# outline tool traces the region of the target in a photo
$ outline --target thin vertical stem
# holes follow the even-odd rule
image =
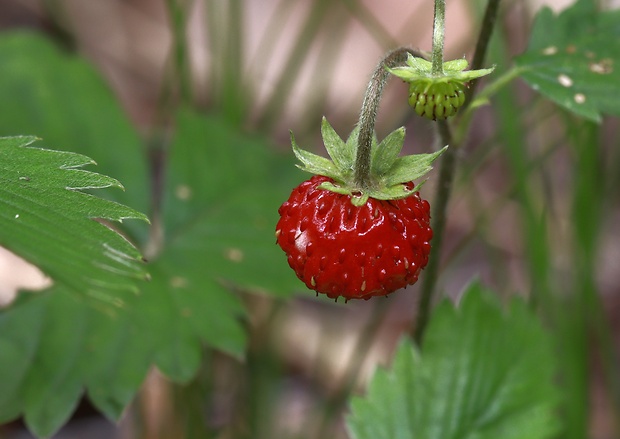
[[[498,14],[499,6],[501,0],[489,0],[482,22],[480,33],[477,42],[476,47],[472,61],[471,68],[473,70],[481,69],[484,63],[488,47]],[[465,98],[466,96],[464,107],[468,106],[475,92],[478,81],[478,79],[475,79],[470,82],[469,88],[465,90]]]
[[[164,244],[164,232],[162,216],[162,206],[164,194],[164,177],[170,140],[169,125],[179,104],[190,102],[192,94],[187,49],[186,32],[189,12],[194,0],[166,0],[166,5],[173,39],[168,56],[167,66],[159,94],[151,132],[146,141],[147,153],[150,164],[151,178],[151,211],[149,216],[151,220],[151,226],[147,243],[144,250],[145,257],[152,259],[162,251]]]
[[[443,57],[444,47],[445,25],[445,0],[435,0],[433,33],[432,52],[432,56],[431,60],[432,64],[432,74],[435,76],[441,76],[443,73]]]
[[[250,91],[246,85],[243,73],[244,69],[243,63],[244,59],[243,37],[245,28],[243,24],[244,5],[242,0],[228,0],[226,51],[226,56],[223,61],[225,65],[225,72],[223,84],[224,90],[224,100],[222,103],[226,117],[237,124],[241,124],[245,117],[247,110],[246,104]]]
[[[441,250],[445,233],[445,228],[447,220],[447,206],[451,195],[456,165],[456,154],[457,150],[452,144],[452,136],[446,120],[438,120],[437,122],[440,145],[452,145],[443,153],[440,170],[439,180],[433,205],[433,226],[434,236],[432,244],[433,248],[433,254],[428,263],[422,285],[418,316],[414,333],[415,341],[420,344],[429,319],[432,302],[432,297],[436,286],[440,262]]]
[[[190,74],[188,61],[186,32],[189,15],[188,12],[192,4],[193,0],[167,0],[166,3],[171,24],[171,28],[173,36],[173,43],[171,53],[173,74],[172,75],[178,89],[179,97],[182,103],[189,103],[192,95]]]
[[[440,141],[442,146],[450,144],[450,148],[443,154],[439,174],[439,182],[434,202],[432,227],[434,231],[433,246],[433,253],[426,268],[422,285],[421,298],[419,306],[417,320],[413,335],[416,342],[421,343],[430,315],[432,300],[436,287],[441,257],[441,253],[447,217],[447,208],[451,193],[456,169],[456,161],[459,144],[453,142],[451,131],[447,121],[441,120],[437,122]],[[499,0],[489,0],[476,48],[474,69],[479,69],[485,56],[495,22]],[[435,64],[439,62],[439,53],[443,51],[443,43],[445,16],[445,0],[436,0],[433,47],[433,73],[436,68]],[[459,126],[459,132],[465,132],[467,127]],[[460,122],[465,125],[469,124],[469,119]],[[459,139],[465,137],[459,135]],[[438,48],[441,43],[441,50]]]

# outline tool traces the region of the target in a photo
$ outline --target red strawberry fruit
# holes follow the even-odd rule
[[[422,200],[412,181],[428,173],[432,162],[443,150],[435,153],[398,157],[404,141],[404,128],[395,131],[379,144],[373,141],[369,174],[365,184],[356,183],[354,172],[357,148],[357,131],[353,132],[345,144],[323,118],[322,130],[325,146],[333,161],[299,149],[292,136],[293,151],[303,164],[300,168],[317,174],[294,189],[289,198],[279,209],[280,219],[276,227],[277,242],[287,255],[289,265],[308,288],[336,299],[340,296],[348,299],[387,295],[417,281],[420,272],[427,264],[431,246],[430,207],[427,201]]]

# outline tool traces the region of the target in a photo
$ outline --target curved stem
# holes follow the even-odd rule
[[[358,124],[360,128],[357,143],[357,149],[354,173],[355,184],[361,189],[372,187],[373,183],[370,177],[370,169],[372,142],[375,125],[379,104],[389,73],[385,68],[386,66],[392,68],[404,64],[407,58],[407,54],[410,53],[414,56],[424,58],[423,54],[415,50],[404,47],[400,47],[388,53],[377,66],[373,73],[366,91],[362,105]]]
[[[432,74],[435,76],[441,76],[443,73],[443,57],[444,47],[445,25],[445,0],[435,0],[433,33],[432,52]]]

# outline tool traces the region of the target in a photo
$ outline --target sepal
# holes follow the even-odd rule
[[[434,73],[432,69],[432,63],[424,59],[409,54],[405,66],[390,68],[386,66],[387,71],[409,83],[409,103],[414,109],[417,114],[433,120],[447,118],[455,114],[465,101],[465,88],[467,83],[472,80],[491,73],[495,68],[464,71],[468,66],[468,62],[464,59],[453,60],[444,62],[440,73]]]
[[[400,183],[406,183],[422,177],[432,170],[432,163],[448,148],[447,144],[444,148],[433,153],[411,155],[398,158],[383,180],[384,185],[388,187],[394,186]]]
[[[296,166],[304,171],[318,175],[323,175],[338,180],[341,178],[337,168],[332,161],[323,157],[302,149],[297,146],[293,133],[291,131],[291,142],[293,151],[298,160],[302,163]]]
[[[402,127],[390,133],[372,152],[371,165],[371,173],[375,176],[379,178],[381,177],[392,169],[403,147],[405,134],[405,128]]]
[[[371,198],[382,200],[398,199],[405,198],[421,188],[422,183],[409,190],[407,183],[422,177],[431,170],[433,161],[443,153],[447,146],[434,153],[399,156],[404,143],[405,131],[402,127],[392,132],[379,144],[373,135],[371,151],[370,177],[372,182],[371,187],[359,187],[354,180],[354,163],[356,158],[359,130],[356,126],[345,143],[338,135],[324,117],[321,130],[326,149],[332,160],[320,156],[302,149],[298,146],[292,133],[291,138],[292,147],[295,155],[302,164],[296,165],[302,170],[331,178],[334,182],[323,182],[317,188],[340,194],[350,196],[352,205],[362,206]]]
[[[347,174],[353,172],[353,166],[355,161],[357,137],[351,142],[344,142],[329,123],[324,116],[322,120],[321,130],[323,141],[326,149],[334,164],[340,172]]]
[[[420,80],[430,80],[444,82],[449,80],[458,81],[464,84],[469,81],[492,73],[495,67],[484,69],[465,71],[468,66],[467,60],[463,59],[450,60],[443,63],[443,73],[439,75],[432,74],[432,63],[420,57],[415,57],[409,53],[406,62],[407,66],[401,66],[392,68],[386,67],[387,71],[407,82],[414,82]]]

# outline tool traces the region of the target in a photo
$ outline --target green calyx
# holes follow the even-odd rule
[[[318,188],[350,196],[352,204],[359,206],[364,205],[369,198],[388,200],[405,198],[419,190],[424,181],[409,190],[405,184],[422,177],[432,169],[432,162],[445,151],[446,147],[434,153],[399,156],[404,143],[405,129],[402,127],[392,132],[380,144],[374,137],[372,142],[369,174],[363,185],[356,182],[355,174],[358,143],[359,127],[354,128],[345,143],[324,117],[321,130],[324,143],[331,160],[301,149],[296,143],[293,134],[291,133],[292,148],[296,156],[301,163],[298,167],[307,172],[332,178],[334,183],[324,182]]]
[[[432,119],[442,119],[452,116],[465,103],[465,96],[464,91],[466,83],[472,80],[489,74],[493,71],[494,67],[486,69],[464,71],[468,66],[468,62],[464,59],[451,60],[443,63],[441,73],[435,74],[432,70],[432,63],[422,58],[408,54],[406,65],[392,68],[386,67],[387,71],[409,83],[409,103],[419,115]]]

